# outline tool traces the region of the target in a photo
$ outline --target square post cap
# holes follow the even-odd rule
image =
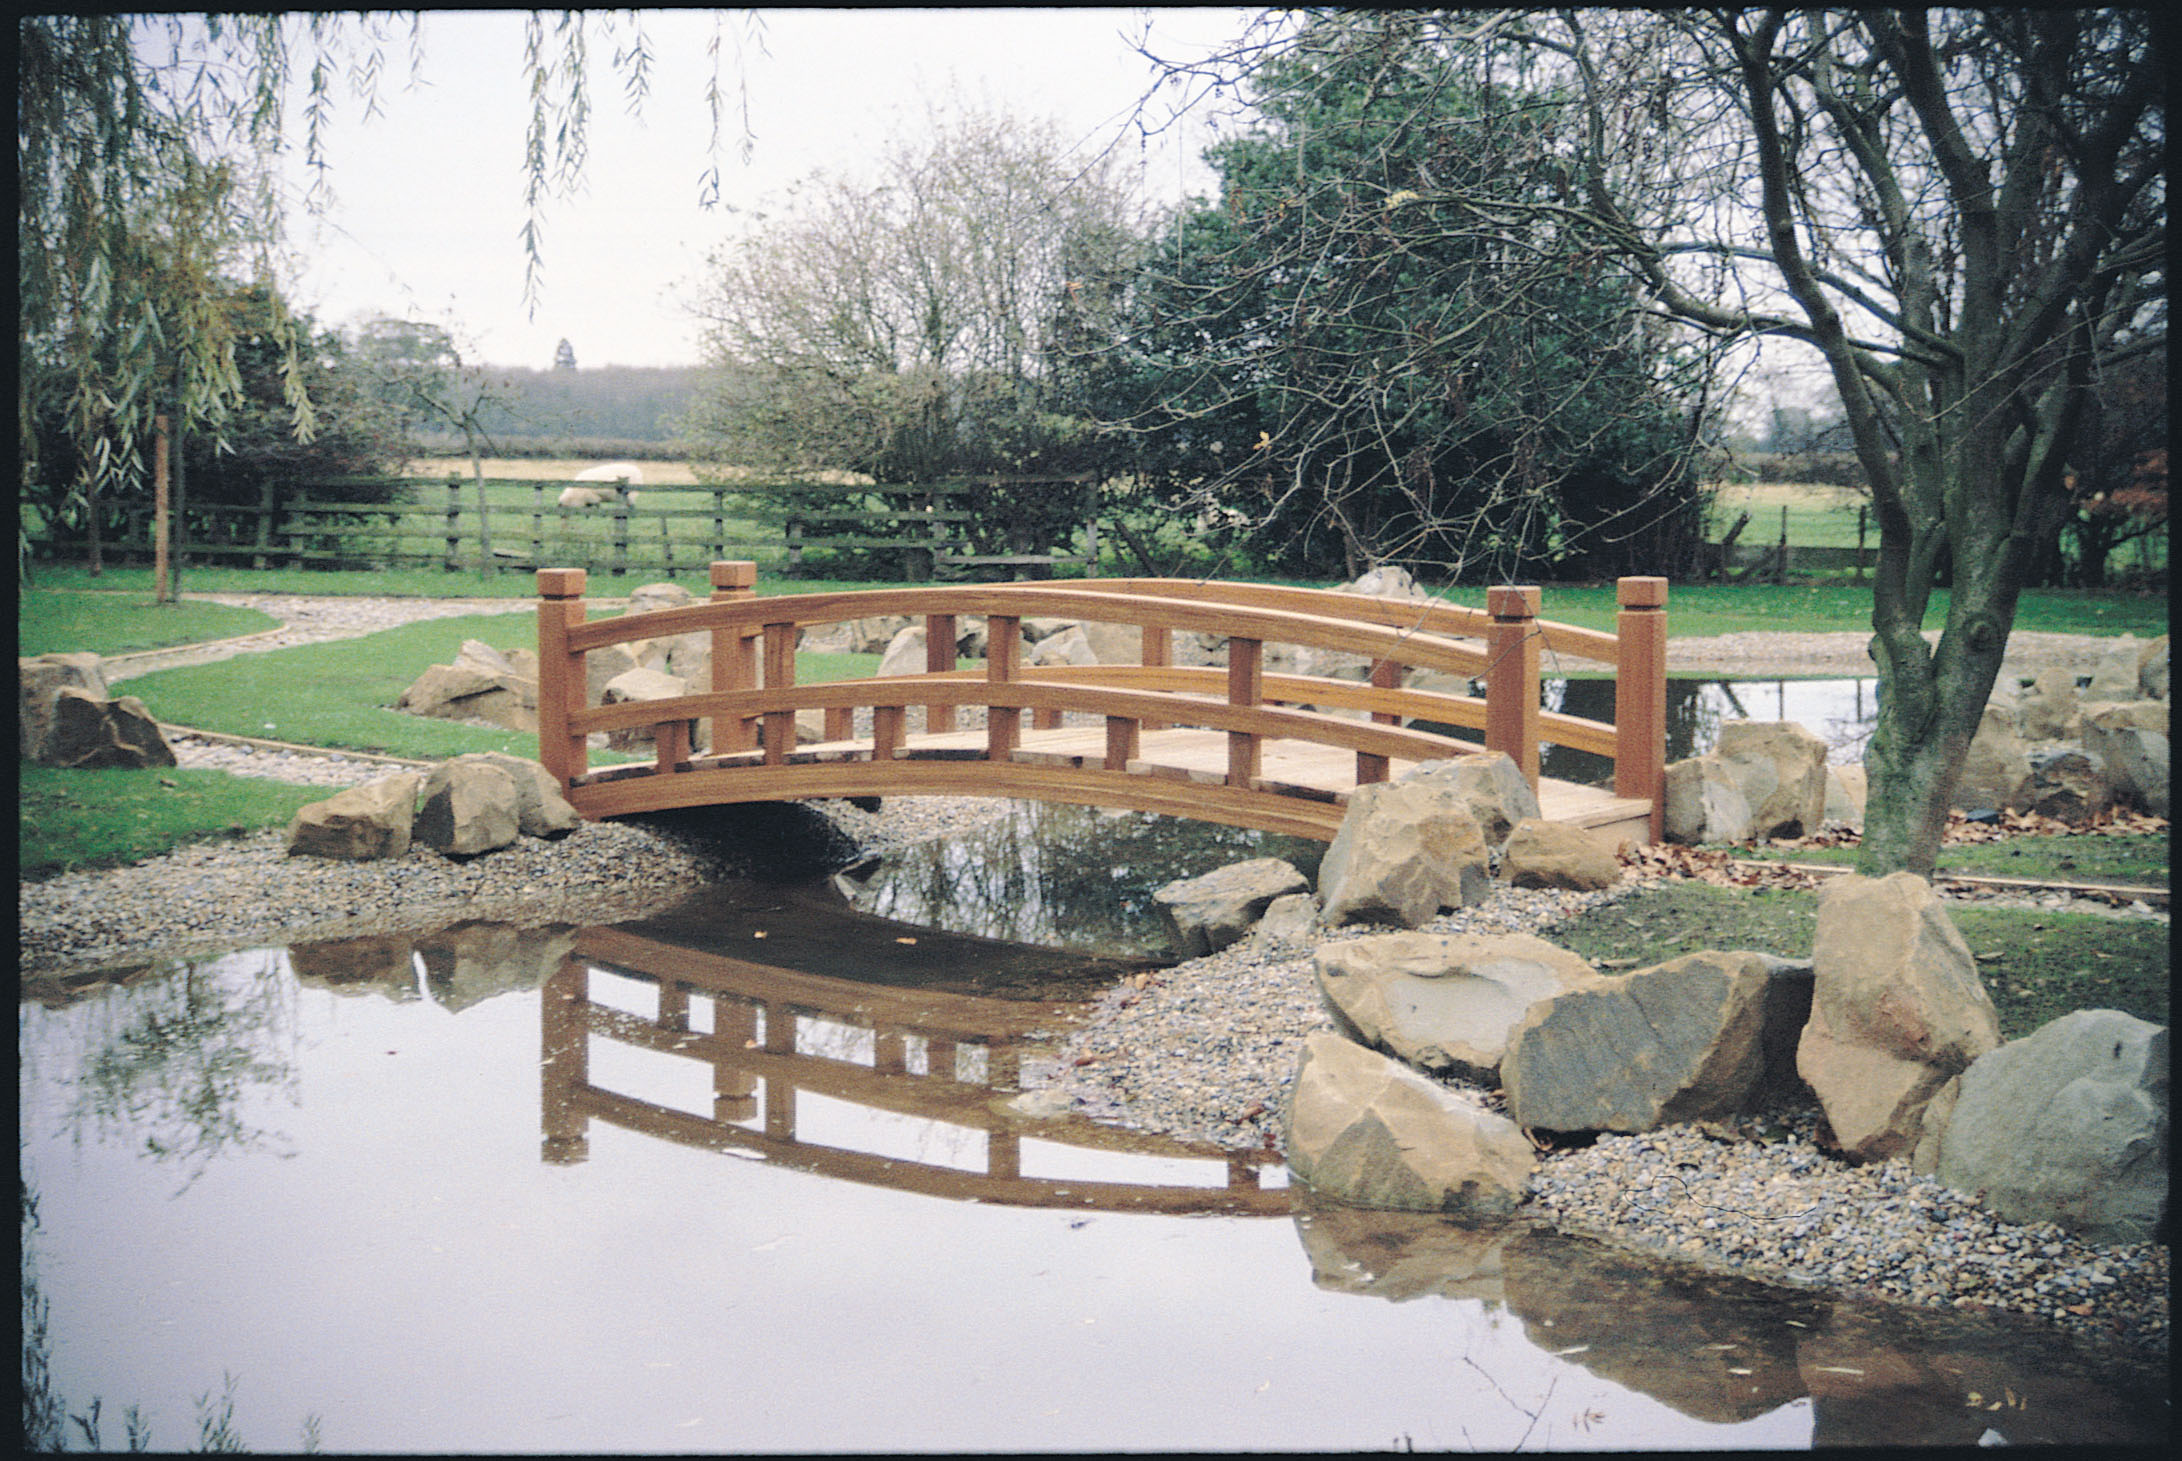
[[[1541,590],[1534,586],[1494,586],[1487,589],[1487,610],[1494,618],[1506,620],[1535,618],[1541,603]]]
[[[748,589],[754,587],[757,574],[756,562],[747,560],[720,560],[709,564],[710,582],[713,589]]]
[[[537,569],[537,584],[539,595],[546,598],[567,598],[580,597],[584,594],[587,577],[586,569]]]
[[[1631,576],[1617,579],[1617,601],[1621,608],[1663,608],[1667,602],[1669,581],[1665,577]]]

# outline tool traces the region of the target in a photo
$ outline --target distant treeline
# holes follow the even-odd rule
[[[490,368],[495,391],[507,404],[489,403],[481,414],[481,426],[499,443],[511,445],[525,439],[610,439],[618,443],[668,443],[675,437],[675,420],[689,410],[701,371],[698,367],[639,367],[610,365],[569,369]]]

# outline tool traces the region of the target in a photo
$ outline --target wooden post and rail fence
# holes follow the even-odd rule
[[[1444,603],[1231,582],[1141,579],[941,586],[757,597],[753,561],[713,562],[708,603],[588,621],[583,569],[539,570],[539,758],[581,813],[596,818],[671,807],[838,796],[987,795],[1123,807],[1331,839],[1350,791],[1397,775],[1397,767],[1489,750],[1508,753],[1540,796],[1545,816],[1653,842],[1662,834],[1665,725],[1666,579],[1620,579],[1616,631],[1607,634],[1540,619],[1537,587],[1492,587],[1483,611]],[[923,673],[798,684],[795,651],[804,628],[890,614],[923,620],[926,656]],[[694,633],[710,636],[710,688],[667,698],[589,705],[586,655],[613,645]],[[1031,664],[1023,653],[1025,618],[1101,623],[1135,629],[1142,647],[1135,664]],[[1618,688],[1612,724],[1542,710],[1539,666],[1547,653],[1612,667]],[[1613,758],[1613,790],[1540,781],[1540,739]],[[589,769],[589,737],[616,732],[649,733],[656,753],[652,763]],[[982,668],[958,667],[958,629],[969,615],[984,617],[987,646]],[[1224,643],[1224,665],[1178,664],[1176,635]],[[1365,681],[1303,671],[1304,657],[1334,655],[1370,666]],[[810,711],[824,727],[817,742],[798,742],[798,715]],[[963,711],[982,713],[984,727],[957,728]],[[1292,662],[1267,646],[1302,652]]]

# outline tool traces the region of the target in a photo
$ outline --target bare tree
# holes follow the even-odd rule
[[[2067,504],[2066,477],[2097,380],[2136,353],[2165,348],[2164,29],[2148,10],[2034,10],[1961,12],[1785,11],[1560,12],[1435,22],[1439,31],[1529,50],[1582,101],[1583,131],[1563,144],[1571,181],[1562,197],[1521,210],[1523,225],[1547,208],[1599,231],[1637,274],[1658,314],[1719,338],[1787,337],[1812,345],[1826,360],[1872,493],[1882,535],[1872,614],[1882,702],[1870,750],[1871,794],[1860,860],[1862,870],[1931,872],[1962,761],[2000,667],[2022,583],[2060,528]],[[1225,74],[1262,68],[1283,39],[1264,35],[1183,75]],[[1952,580],[1936,644],[1926,642],[1939,569],[1951,559]]]

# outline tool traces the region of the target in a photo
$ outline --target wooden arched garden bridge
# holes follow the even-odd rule
[[[1640,843],[1658,840],[1662,821],[1667,581],[1657,577],[1621,578],[1616,632],[1604,633],[1538,619],[1538,588],[1491,587],[1484,610],[1342,592],[1215,581],[1116,579],[902,588],[757,597],[752,562],[713,562],[709,602],[587,621],[583,569],[539,570],[539,758],[587,818],[714,804],[891,795],[981,795],[1134,809],[1330,840],[1357,785],[1393,779],[1412,764],[1494,750],[1509,753],[1539,794],[1544,816]],[[923,619],[926,669],[921,673],[798,684],[795,653],[803,629],[888,614]],[[710,691],[610,705],[587,704],[586,655],[609,646],[690,634],[710,635]],[[1030,664],[1024,652],[1025,619],[1114,624],[1140,631],[1138,664]],[[1612,725],[1542,710],[1539,671],[1543,653],[1607,663],[1617,672]],[[1540,780],[1540,739],[1613,758],[1612,790]],[[589,769],[587,736],[649,729],[656,752],[653,762]],[[1180,665],[1174,648],[1181,633],[1224,641],[1224,665]],[[985,618],[987,647],[983,666],[957,667],[958,629],[973,615]],[[1327,663],[1330,654],[1370,664],[1367,682],[1279,668]],[[818,712],[822,738],[797,744],[798,712]]]

